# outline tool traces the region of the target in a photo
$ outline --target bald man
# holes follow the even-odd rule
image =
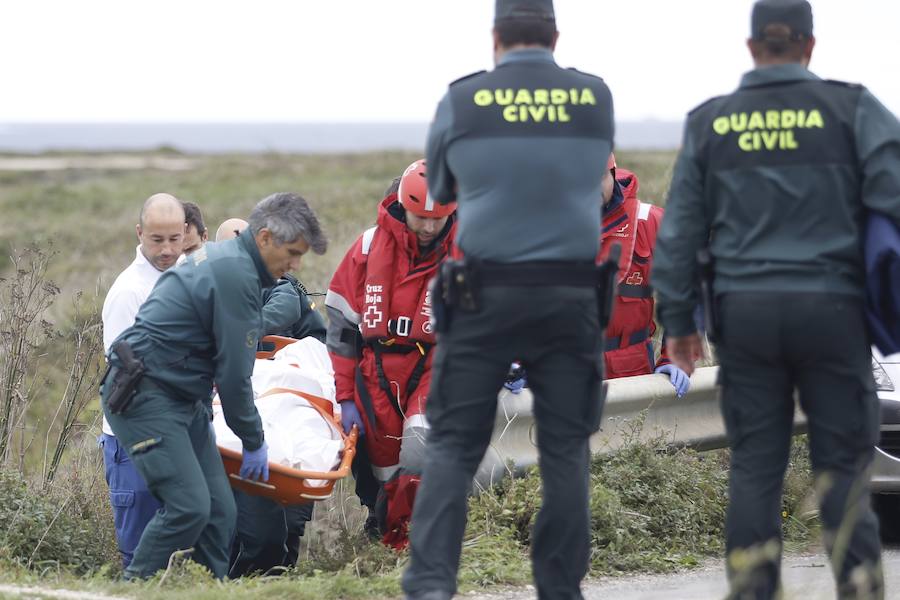
[[[115,338],[133,324],[137,313],[163,272],[173,266],[182,252],[185,232],[185,213],[181,202],[171,194],[158,193],[149,197],[143,205],[136,231],[139,243],[134,261],[116,278],[105,299],[102,311],[104,348],[107,355]],[[116,536],[124,567],[129,565],[144,528],[160,506],[134,467],[125,451],[119,444],[105,416],[100,443],[103,450],[105,471],[115,523]]]
[[[220,225],[216,233],[215,240],[217,242],[223,241],[237,237],[248,225],[247,221],[239,218],[229,218]]]

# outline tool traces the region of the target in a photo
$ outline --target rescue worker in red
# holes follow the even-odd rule
[[[383,543],[399,549],[408,545],[407,529],[423,464],[427,424],[424,413],[430,383],[434,340],[428,283],[451,248],[456,227],[455,204],[444,205],[434,202],[427,192],[425,160],[417,160],[405,170],[395,191],[392,185],[380,205],[376,226],[364,232],[349,250],[335,272],[327,292],[325,304],[329,319],[327,346],[332,359],[343,427],[348,431],[355,423],[364,437],[374,475],[381,485],[376,508]]]
[[[651,340],[655,332],[653,291],[649,281],[657,232],[664,213],[662,208],[640,201],[637,196],[638,180],[634,173],[616,167],[615,157],[611,155],[607,166],[608,171],[603,181],[603,215],[600,260],[605,260],[614,242],[622,245],[618,277],[618,286],[611,319],[605,333],[604,359],[607,379],[655,373],[668,375],[680,398],[690,389],[690,380],[687,374],[669,361],[664,344],[659,361],[655,360],[654,348]]]
[[[653,290],[649,282],[657,231],[664,213],[662,208],[640,201],[637,196],[638,180],[635,174],[625,169],[617,169],[614,155],[610,155],[606,173],[602,182],[603,217],[601,243],[598,262],[605,261],[614,242],[622,245],[618,277],[618,286],[610,322],[606,330],[604,353],[606,379],[659,373],[668,376],[679,397],[683,397],[690,389],[690,377],[669,360],[663,343],[660,358],[656,361],[652,338],[655,333]],[[517,395],[527,384],[523,369],[514,364],[503,387]]]

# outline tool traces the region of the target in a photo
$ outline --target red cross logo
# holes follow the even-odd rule
[[[370,305],[367,310],[364,316],[365,323],[368,328],[374,328],[383,320],[383,315],[381,311],[374,305]]]
[[[631,285],[642,285],[643,281],[643,277],[639,271],[634,271],[626,280],[626,284]]]

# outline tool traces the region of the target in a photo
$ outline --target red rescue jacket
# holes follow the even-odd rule
[[[654,321],[654,304],[650,276],[657,233],[664,211],[658,207],[641,201],[637,198],[638,182],[636,175],[620,167],[616,172],[616,179],[623,192],[624,202],[604,215],[599,260],[605,259],[614,243],[623,244],[619,267],[618,280],[619,285],[613,308],[612,319],[606,331],[604,359],[607,379],[651,373],[660,365],[669,363],[664,347],[660,360],[656,362],[651,339],[656,329]]]
[[[403,210],[395,193],[384,199],[380,205],[376,226],[364,232],[347,253],[333,276],[326,301],[330,316],[341,316],[344,337],[360,332],[365,343],[360,358],[341,351],[339,341],[329,332],[329,348],[335,372],[337,399],[342,400],[354,398],[355,384],[355,370],[358,363],[368,384],[377,374],[374,348],[414,347],[416,351],[405,354],[393,352],[382,356],[382,364],[387,380],[407,382],[423,351],[427,354],[426,371],[431,369],[431,353],[427,350],[436,343],[431,324],[431,301],[428,291],[428,283],[450,250],[456,227],[455,215],[450,217],[449,228],[427,255],[421,256],[417,239],[402,219]],[[400,389],[400,396],[406,396],[415,390]]]

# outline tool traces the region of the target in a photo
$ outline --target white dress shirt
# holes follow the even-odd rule
[[[108,353],[113,342],[119,335],[134,323],[138,310],[148,297],[162,273],[147,260],[138,245],[135,259],[116,279],[106,295],[102,310],[103,334],[104,351]],[[102,428],[103,433],[115,435],[104,416]]]

